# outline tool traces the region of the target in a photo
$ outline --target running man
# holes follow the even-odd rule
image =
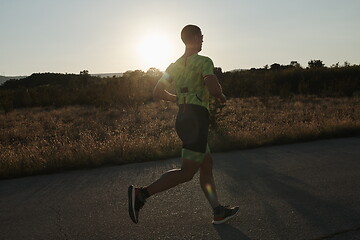
[[[165,173],[157,180],[148,186],[144,187],[136,187],[132,185],[128,187],[129,211],[129,215],[134,223],[138,223],[139,212],[149,197],[160,192],[167,190],[185,182],[190,181],[197,172],[200,171],[200,185],[208,201],[213,209],[213,224],[220,224],[235,216],[239,212],[239,207],[230,207],[221,205],[218,200],[212,169],[213,167],[213,162],[208,144],[209,114],[209,100],[210,94],[223,103],[227,102],[214,71],[213,61],[209,58],[198,54],[202,49],[203,36],[200,28],[194,25],[186,25],[181,32],[181,38],[185,45],[185,54],[174,63],[170,64],[155,87],[153,93],[155,99],[173,102],[178,104],[179,108],[176,120],[175,129],[183,144],[182,155],[182,164],[181,169],[174,169]],[[176,95],[169,93],[166,89],[171,85],[175,86]]]

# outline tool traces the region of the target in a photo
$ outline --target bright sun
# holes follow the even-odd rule
[[[150,35],[143,38],[140,42],[138,46],[138,54],[140,58],[141,64],[143,66],[146,68],[154,67],[163,70],[171,63],[172,59],[173,52],[173,48],[170,43],[169,39],[165,36],[160,34],[153,34],[155,35]]]

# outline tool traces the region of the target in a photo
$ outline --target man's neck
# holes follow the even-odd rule
[[[186,57],[196,54],[199,52],[198,49],[190,47],[186,47],[184,55]]]

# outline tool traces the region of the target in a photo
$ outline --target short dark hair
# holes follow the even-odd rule
[[[193,38],[195,36],[199,34],[201,34],[201,30],[198,26],[194,25],[187,25],[182,29],[181,34],[181,38],[184,43],[185,44],[189,43]]]

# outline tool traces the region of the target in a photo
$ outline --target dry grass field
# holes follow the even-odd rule
[[[174,124],[177,108],[174,104],[162,102],[153,102],[126,108],[114,108],[108,109],[85,106],[73,106],[59,109],[53,108],[42,108],[20,109],[7,114],[0,113],[0,178],[4,178],[51,172],[77,168],[93,167],[105,164],[115,164],[162,159],[170,157],[180,156],[181,144],[174,130]],[[238,99],[230,99],[225,106],[216,115],[216,123],[212,129],[209,138],[210,146],[213,151],[223,151],[255,147],[272,144],[280,144],[324,138],[354,136],[360,134],[360,98],[321,98],[300,96],[285,100],[276,97],[265,99],[254,98]]]

